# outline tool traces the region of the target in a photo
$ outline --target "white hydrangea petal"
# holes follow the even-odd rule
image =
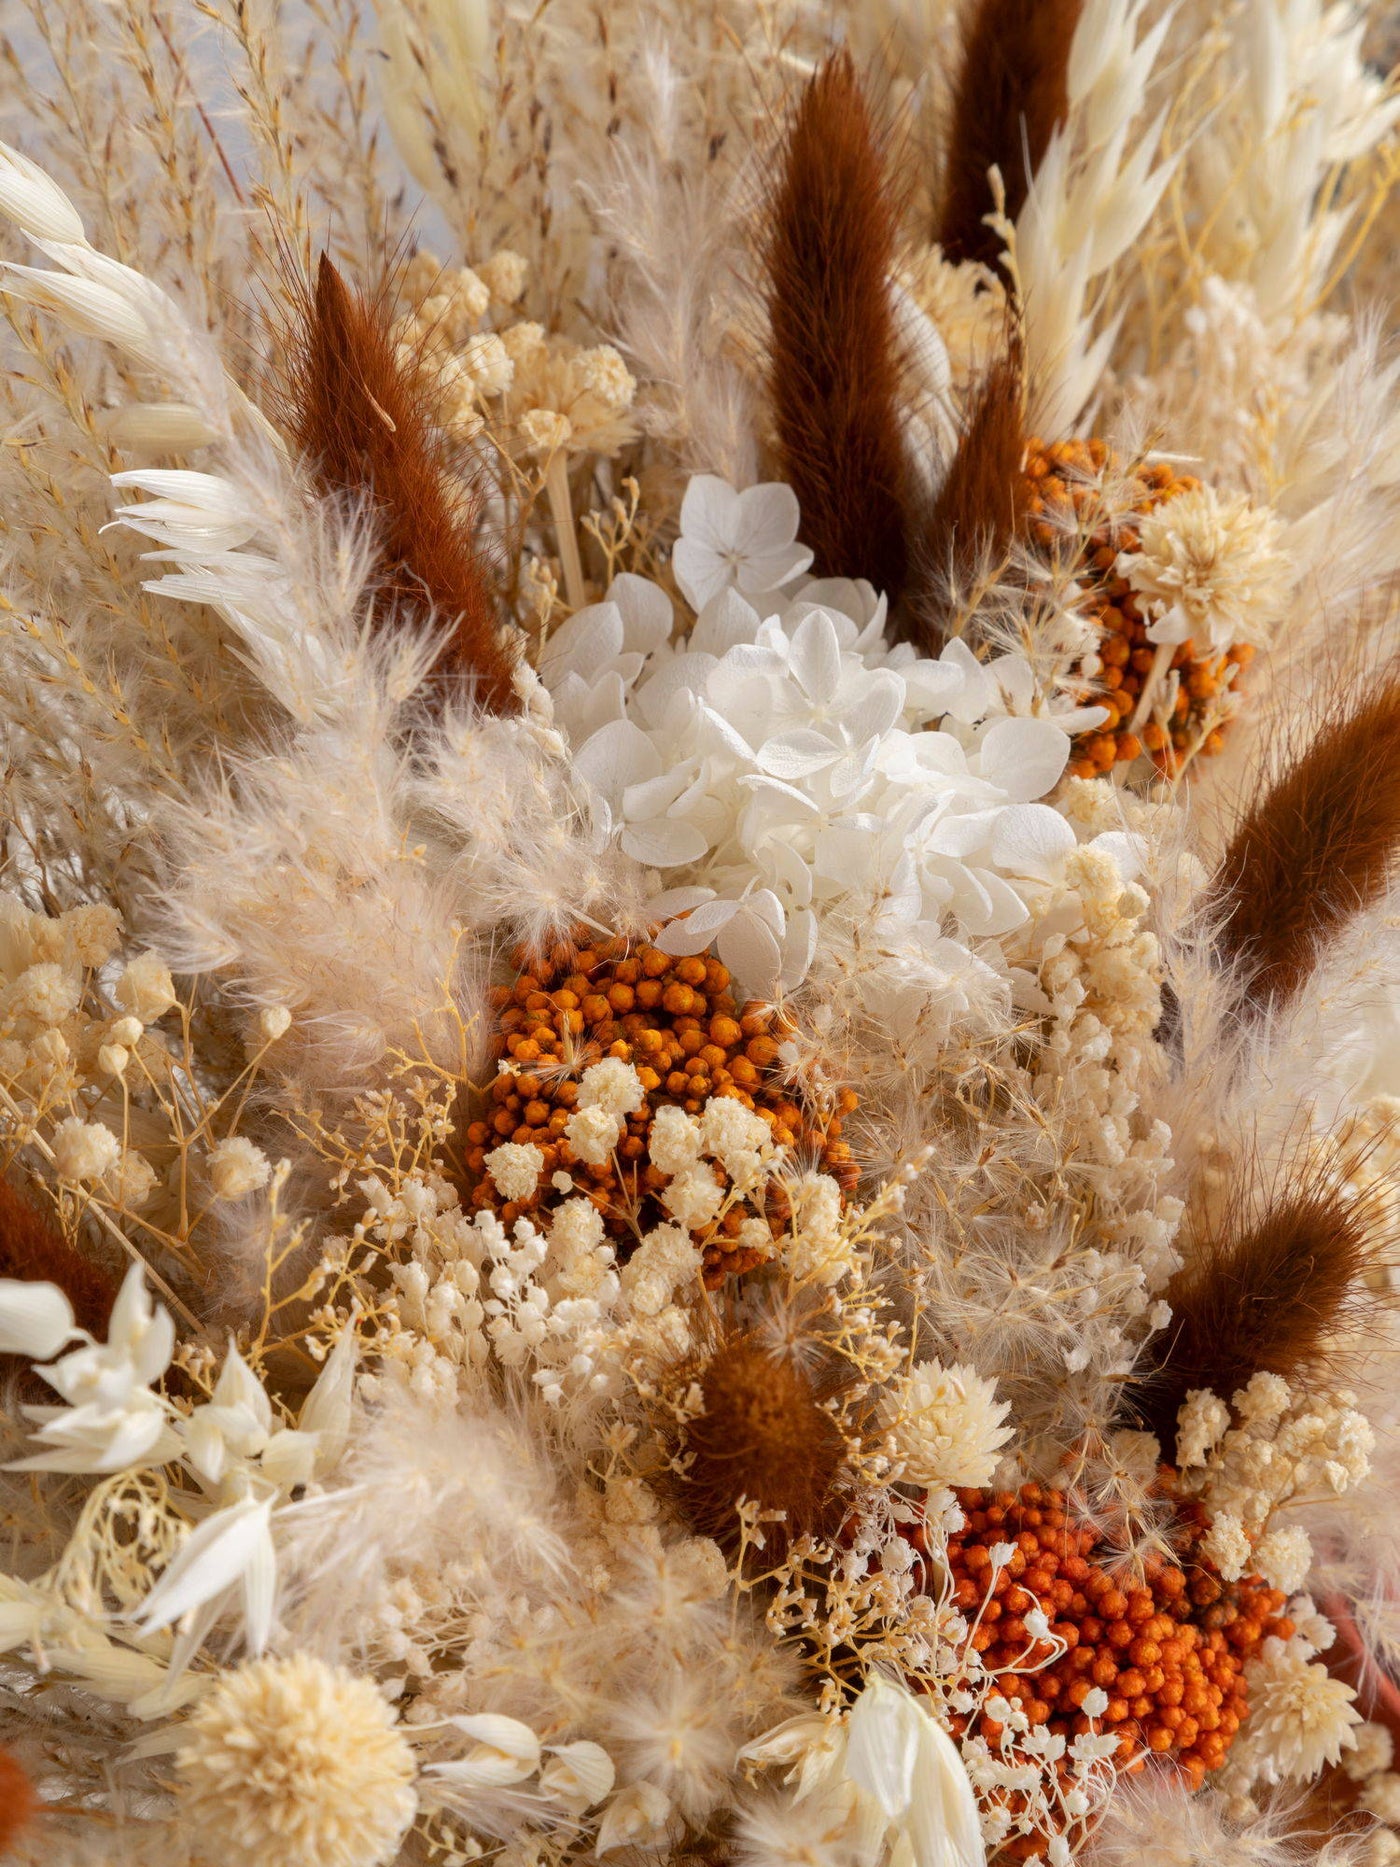
[[[715,475],[700,474],[692,477],[683,496],[680,518],[681,539],[706,546],[713,550],[723,550],[739,529],[740,495],[724,480]]]
[[[623,572],[614,578],[608,589],[606,600],[616,606],[622,618],[624,649],[646,656],[664,646],[670,640],[674,619],[674,607],[666,593],[650,580],[630,572]]]
[[[700,860],[709,848],[708,840],[695,825],[679,820],[666,818],[655,818],[645,822],[627,824],[621,833],[620,844],[626,854],[646,866],[660,868],[675,867]]]
[[[760,998],[770,998],[776,989],[782,972],[782,954],[779,938],[769,926],[751,910],[736,916],[719,934],[717,948],[721,961],[749,995]]]
[[[690,651],[720,657],[736,646],[754,644],[761,620],[756,609],[734,588],[726,587],[701,608],[687,644]]]
[[[841,649],[831,617],[823,610],[816,610],[804,617],[792,638],[791,662],[792,672],[812,701],[820,707],[828,706],[835,698],[841,681],[842,667]]]
[[[577,752],[574,762],[575,770],[616,807],[627,785],[658,776],[663,768],[660,752],[647,735],[629,719],[613,721],[593,735]]]
[[[1060,780],[1069,757],[1070,742],[1066,734],[1049,720],[1031,718],[1008,718],[995,721],[983,734],[979,744],[980,773],[995,784],[1014,802],[1029,802],[1044,796]]]
[[[992,832],[990,847],[991,859],[1002,871],[1049,881],[1057,874],[1064,859],[1076,846],[1076,839],[1072,828],[1062,815],[1048,806],[1037,804],[1021,804],[1010,807],[999,814]]]
[[[624,646],[624,622],[621,610],[615,602],[606,600],[579,610],[550,635],[541,654],[539,671],[541,678],[552,691],[569,673],[590,680],[621,652]]]

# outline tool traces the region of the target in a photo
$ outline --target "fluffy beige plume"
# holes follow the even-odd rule
[[[683,468],[715,474],[741,489],[756,479],[755,389],[732,355],[734,273],[745,263],[730,180],[720,154],[699,166],[690,157],[695,127],[685,120],[686,74],[677,66],[671,44],[657,43],[643,49],[639,95],[652,97],[642,133],[617,145],[611,172],[600,188],[599,217],[627,259],[617,290],[619,334],[637,371],[656,387],[645,408],[647,425]]]

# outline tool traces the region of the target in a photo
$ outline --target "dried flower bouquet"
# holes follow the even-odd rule
[[[1400,432],[1396,249],[1400,124],[1383,7],[1268,0],[375,0],[12,0],[0,49],[4,447],[0,447],[0,1355],[7,1398],[0,1568],[0,1854],[32,1867],[882,1867],[1391,1867],[1400,1857],[1400,1327],[1390,1305],[1400,1204]]]

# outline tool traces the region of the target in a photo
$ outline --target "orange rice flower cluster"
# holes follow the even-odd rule
[[[1099,483],[1106,467],[1118,467],[1105,443],[1096,439],[1046,444],[1030,441],[1023,470],[1028,486],[1027,509],[1031,539],[1041,547],[1063,546],[1067,536],[1077,536],[1083,549],[1077,576],[1086,593],[1086,613],[1099,629],[1101,670],[1094,690],[1083,697],[1108,709],[1109,719],[1079,738],[1069,771],[1077,777],[1094,777],[1148,752],[1163,775],[1176,776],[1182,757],[1194,747],[1207,755],[1219,751],[1222,741],[1218,728],[1204,730],[1212,704],[1237,668],[1248,665],[1254,650],[1245,644],[1217,656],[1197,657],[1189,640],[1176,647],[1170,664],[1180,680],[1168,723],[1148,719],[1137,732],[1130,726],[1156,653],[1128,581],[1116,572],[1119,555],[1137,550],[1140,540],[1129,519],[1119,516],[1111,525],[1102,505]],[[1141,464],[1130,472],[1137,491],[1127,510],[1143,515],[1179,494],[1196,488],[1200,482],[1161,463]]]
[[[1152,1752],[1181,1766],[1197,1789],[1208,1772],[1220,1767],[1247,1711],[1243,1666],[1266,1636],[1290,1637],[1294,1629],[1281,1615],[1286,1596],[1253,1578],[1229,1585],[1198,1555],[1185,1568],[1149,1558],[1139,1581],[1094,1560],[1097,1532],[1070,1519],[1062,1492],[1028,1482],[1018,1493],[959,1490],[966,1526],[949,1537],[948,1554],[955,1603],[975,1629],[971,1640],[1007,1701],[1018,1703],[1031,1721],[1071,1738],[1093,1729],[1119,1736],[1118,1766],[1133,1770]],[[1029,1636],[1024,1616],[1038,1605],[1065,1652]],[[1081,1706],[1095,1687],[1107,1695],[1107,1706],[1092,1725]],[[1002,1727],[983,1713],[977,1729],[992,1742],[1000,1738]],[[1015,1545],[1009,1561],[998,1570],[990,1551],[996,1543]],[[926,1553],[927,1535],[917,1529],[913,1545]]]
[[[487,1088],[488,1112],[468,1126],[466,1161],[474,1206],[496,1210],[506,1224],[551,1199],[552,1176],[565,1171],[598,1208],[609,1234],[626,1246],[667,1216],[654,1197],[668,1180],[647,1158],[653,1113],[667,1103],[698,1116],[711,1097],[734,1097],[768,1123],[775,1146],[796,1149],[849,1193],[859,1174],[842,1134],[842,1118],[857,1106],[853,1092],[843,1092],[820,1109],[785,1082],[777,1061],[785,1027],[772,1007],[735,1004],[727,969],[712,957],[671,957],[653,946],[610,939],[588,944],[581,938],[540,957],[516,952],[516,981],[492,994],[498,1014],[497,1056],[507,1064]],[[645,1095],[608,1160],[595,1166],[578,1160],[565,1132],[584,1070],[608,1056],[633,1065]],[[761,1215],[776,1234],[788,1216],[787,1200],[776,1181],[763,1189],[762,1205],[740,1200],[694,1235],[702,1246],[705,1283],[711,1288],[763,1261],[763,1253],[736,1243],[743,1222]],[[529,1200],[502,1200],[485,1168],[485,1155],[502,1142],[536,1145],[545,1157],[539,1187]]]

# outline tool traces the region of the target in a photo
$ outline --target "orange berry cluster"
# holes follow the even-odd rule
[[[1149,1751],[1175,1762],[1198,1788],[1207,1773],[1220,1766],[1247,1711],[1243,1664],[1269,1634],[1289,1638],[1294,1628],[1281,1614],[1286,1597],[1253,1578],[1229,1585],[1198,1555],[1186,1569],[1151,1557],[1136,1581],[1093,1560],[1097,1532],[1071,1520],[1063,1493],[1029,1482],[1017,1492],[958,1491],[966,1526],[949,1537],[947,1558],[956,1605],[976,1627],[972,1641],[1006,1701],[1018,1703],[1030,1720],[1071,1739],[1092,1729],[1119,1736],[1118,1767],[1136,1768]],[[1064,1652],[1029,1636],[1024,1616],[1038,1605]],[[1107,1694],[1107,1707],[1092,1725],[1081,1706],[1095,1687]],[[983,1714],[977,1728],[991,1743],[1000,1739],[1003,1727]],[[990,1548],[999,1543],[1015,1545],[1009,1563],[997,1569]],[[914,1547],[927,1554],[926,1532],[912,1532]]]
[[[465,1163],[476,1209],[491,1208],[507,1223],[552,1199],[551,1176],[564,1170],[599,1210],[611,1237],[630,1242],[667,1216],[654,1198],[668,1180],[648,1159],[648,1138],[655,1109],[669,1103],[697,1116],[711,1097],[735,1097],[769,1124],[775,1145],[802,1150],[849,1194],[859,1174],[842,1134],[842,1118],[857,1106],[850,1091],[817,1109],[785,1083],[777,1062],[784,1029],[772,1007],[735,1004],[728,970],[713,957],[671,957],[651,945],[578,938],[540,957],[517,951],[515,981],[492,994],[498,1017],[497,1058],[510,1061],[486,1089],[487,1111],[467,1127]],[[607,1056],[633,1064],[645,1094],[641,1107],[629,1117],[611,1160],[593,1166],[577,1159],[565,1132],[585,1069]],[[744,1221],[762,1215],[776,1233],[788,1215],[787,1202],[776,1183],[765,1190],[762,1209],[740,1201],[695,1235],[702,1246],[704,1279],[710,1289],[762,1261],[762,1254],[735,1242]],[[503,1201],[485,1170],[485,1155],[503,1142],[535,1144],[545,1157],[539,1187],[528,1201]]]
[[[1029,490],[1026,504],[1032,541],[1044,547],[1063,546],[1067,537],[1077,537],[1083,550],[1077,574],[1086,594],[1086,612],[1099,628],[1101,670],[1095,690],[1085,700],[1108,708],[1109,719],[1079,738],[1069,772],[1082,778],[1099,775],[1146,752],[1163,775],[1176,776],[1182,756],[1200,739],[1200,752],[1215,754],[1223,743],[1218,728],[1201,735],[1209,706],[1231,676],[1230,668],[1247,666],[1254,650],[1245,644],[1217,656],[1198,657],[1190,640],[1175,648],[1170,666],[1180,677],[1171,717],[1165,725],[1149,719],[1138,733],[1129,727],[1156,654],[1128,580],[1115,572],[1119,554],[1137,550],[1140,538],[1129,522],[1109,526],[1095,481],[1112,459],[1105,443],[1097,439],[1046,444],[1031,440],[1023,469]],[[1165,463],[1142,464],[1131,472],[1139,493],[1131,509],[1141,515],[1199,484],[1192,476],[1178,475]]]

